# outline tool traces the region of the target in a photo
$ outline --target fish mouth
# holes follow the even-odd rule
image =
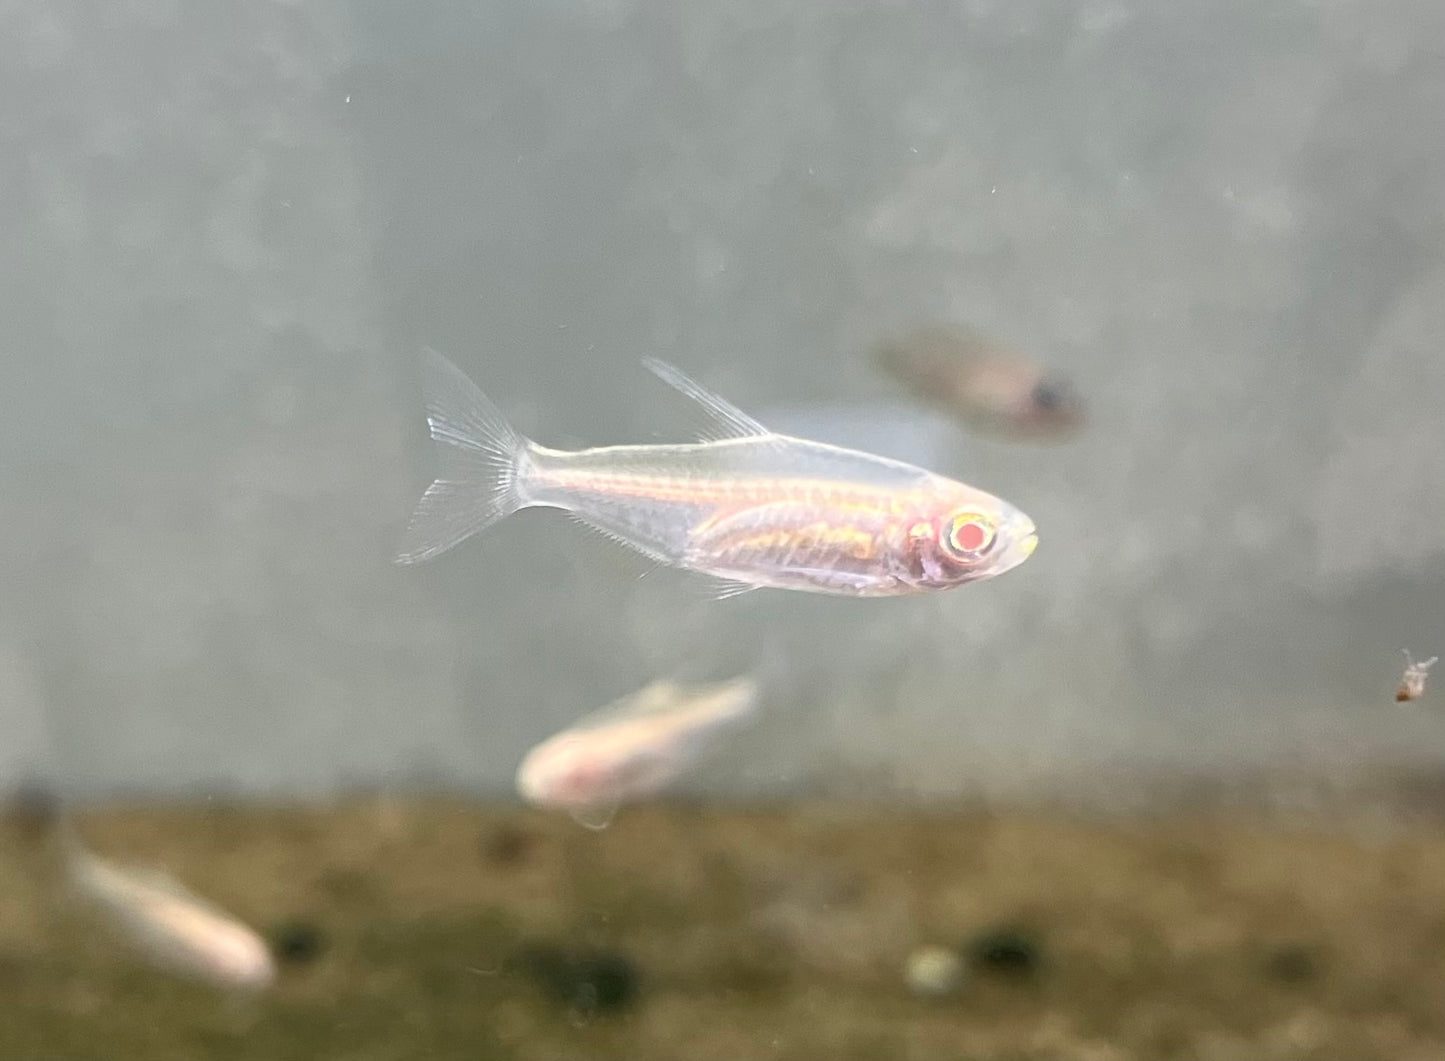
[[[1036,527],[1032,520],[1026,516],[1018,513],[1008,531],[1014,543],[1010,551],[1008,569],[1018,566],[1032,556],[1038,545],[1038,536]]]

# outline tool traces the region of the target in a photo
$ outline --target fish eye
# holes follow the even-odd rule
[[[1035,405],[1044,410],[1052,410],[1060,407],[1065,404],[1066,396],[1063,386],[1048,380],[1043,380],[1036,384],[1032,391],[1031,397]]]
[[[986,553],[996,539],[992,522],[984,515],[973,512],[966,512],[953,517],[944,540],[946,551],[961,559],[973,560]]]

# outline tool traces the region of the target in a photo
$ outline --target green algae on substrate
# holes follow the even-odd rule
[[[304,927],[306,939],[268,996],[242,1001],[149,969],[96,931],[54,892],[54,864],[21,826],[0,828],[0,1058],[293,1058],[704,1059],[898,1056],[1152,1058],[1231,1056],[1390,1058],[1445,1055],[1438,987],[1445,971],[1445,835],[1427,828],[1368,843],[1259,821],[1174,821],[1115,828],[1046,816],[932,815],[797,808],[753,811],[663,808],[624,812],[606,832],[592,833],[561,817],[450,801],[364,800],[328,809],[156,806],[106,807],[79,816],[84,839],[104,855],[165,867],[193,889],[275,938]],[[901,977],[908,951],[922,943],[954,947],[973,960],[959,994],[943,1000],[910,997]]]

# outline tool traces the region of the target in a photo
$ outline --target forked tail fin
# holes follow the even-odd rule
[[[498,409],[462,371],[435,350],[425,349],[422,360],[422,382],[429,427],[440,465],[438,476],[419,501],[404,536],[395,562],[412,565],[429,560],[524,506],[517,485],[530,443],[513,429]]]

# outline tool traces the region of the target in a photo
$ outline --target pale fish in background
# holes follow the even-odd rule
[[[714,421],[716,438],[694,444],[613,446],[574,451],[549,450],[519,435],[468,378],[441,355],[428,351],[424,359],[424,390],[431,436],[437,444],[442,472],[417,505],[397,560],[404,564],[428,560],[515,511],[529,507],[556,507],[657,562],[710,575],[721,581],[721,597],[763,586],[851,596],[887,596],[950,588],[1002,574],[1026,560],[1038,544],[1034,523],[1021,511],[995,496],[912,465],[871,454],[778,434],[660,361],[645,362],[659,377],[699,403]]]
[[[741,677],[722,683],[686,687],[667,680],[656,682],[588,716],[533,748],[525,757],[517,773],[518,794],[534,805],[567,810],[578,822],[596,830],[607,826],[619,805],[655,795],[693,765],[725,726],[742,720],[755,709],[758,689],[752,677]]]
[[[919,399],[951,413],[970,426],[1015,439],[1037,441],[1058,440],[1075,434],[1085,422],[1084,405],[1073,385],[1056,372],[1048,371],[1027,355],[962,326],[943,325],[928,327],[880,345],[874,351],[875,361]]]
[[[86,851],[64,826],[62,841],[67,873],[73,890],[122,934],[143,955],[159,968],[205,981],[220,989],[256,991],[270,986],[276,977],[275,963],[265,943],[256,932],[188,891],[184,886],[157,870],[120,867]]]
[[[1424,694],[1429,669],[1438,662],[1438,657],[1432,657],[1427,660],[1415,661],[1408,650],[1402,650],[1406,663],[1395,697],[1396,702],[1414,701]]]

